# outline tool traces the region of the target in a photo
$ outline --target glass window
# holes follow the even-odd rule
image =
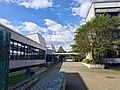
[[[10,50],[11,48],[10,53],[10,59],[17,60],[26,60],[24,59],[29,60],[34,60],[39,59],[37,60],[43,59],[41,60],[45,59],[45,51],[31,46],[23,43],[18,42],[14,40],[11,40],[10,45],[11,43],[10,47],[11,45]]]

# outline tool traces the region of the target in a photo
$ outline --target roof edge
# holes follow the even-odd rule
[[[120,2],[120,0],[116,0],[112,1],[96,1],[92,2],[87,13],[86,17],[85,18],[85,22],[87,18],[91,8],[93,4],[98,3],[107,3],[116,2]]]
[[[113,1],[109,0],[111,1],[95,1],[91,3],[105,3],[116,2],[120,2],[120,0],[111,0]]]

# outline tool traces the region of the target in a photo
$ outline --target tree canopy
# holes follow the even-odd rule
[[[58,53],[65,53],[66,52],[61,45],[58,50]]]
[[[73,52],[74,51],[81,53],[85,53],[92,52],[98,56],[104,54],[106,50],[111,49],[112,49],[114,48],[110,46],[113,44],[113,37],[117,35],[115,34],[119,34],[115,32],[120,32],[119,28],[118,28],[120,25],[120,18],[118,17],[112,17],[111,19],[109,15],[102,15],[97,18],[94,18],[90,21],[78,28],[77,27],[76,34],[74,39],[76,44],[72,45]]]

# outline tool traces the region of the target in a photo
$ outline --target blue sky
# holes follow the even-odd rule
[[[40,33],[45,39],[47,44],[53,44],[57,50],[59,46],[63,46],[63,47],[66,51],[70,51],[71,49],[70,44],[72,44],[75,42],[73,41],[76,28],[77,28],[83,23],[84,23],[86,15],[88,11],[89,7],[91,3],[91,0],[0,0],[0,22],[15,30],[23,35],[36,32]]]

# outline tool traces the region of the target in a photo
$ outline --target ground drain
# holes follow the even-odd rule
[[[112,79],[116,77],[108,76],[106,76],[106,78],[112,78]]]

